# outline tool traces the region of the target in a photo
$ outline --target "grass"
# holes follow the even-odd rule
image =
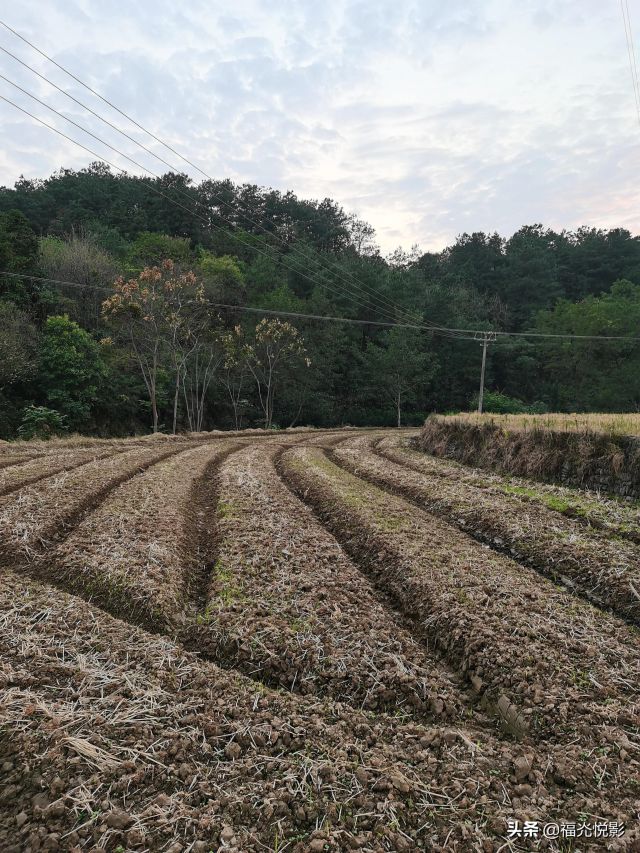
[[[215,594],[217,599],[226,607],[238,601],[242,598],[242,593],[240,588],[237,584],[233,572],[222,564],[221,560],[217,560],[214,566],[213,573],[215,580]]]
[[[233,505],[231,501],[220,499],[217,505],[217,513],[220,518],[225,518],[230,517],[233,513]]]
[[[460,462],[504,474],[515,475],[562,485],[605,492],[621,497],[637,498],[640,493],[640,414],[604,414],[592,413],[579,415],[554,414],[542,415],[491,415],[463,414],[452,416],[430,416],[426,421],[416,446],[432,455],[455,459]]]
[[[570,510],[574,510],[578,513],[583,510],[575,508],[569,501],[555,495],[547,494],[525,487],[506,485],[501,486],[504,493],[527,497],[539,501],[549,508],[561,513],[566,513]]]
[[[455,415],[437,416],[439,420],[447,422],[458,422],[474,424],[490,424],[502,427],[506,430],[553,430],[577,432],[596,432],[614,435],[625,435],[640,436],[640,413],[551,413],[534,415],[530,414],[499,414],[487,413],[480,415],[476,413],[460,413]]]

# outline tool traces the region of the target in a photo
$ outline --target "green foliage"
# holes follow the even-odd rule
[[[581,411],[637,411],[640,406],[640,342],[632,342],[576,340],[546,341],[542,350],[546,375],[547,396],[558,410]],[[640,328],[640,286],[624,279],[614,283],[609,291],[596,296],[590,295],[576,304],[564,299],[559,301],[553,310],[539,313],[537,328],[546,332],[582,335],[617,336],[638,337]]]
[[[34,270],[38,254],[38,241],[34,230],[25,216],[19,210],[13,210],[0,215],[0,265],[1,269],[13,272],[30,272]]]
[[[204,284],[207,298],[213,301],[220,301],[226,304],[241,304],[244,292],[244,277],[241,265],[237,258],[229,255],[224,255],[217,257],[207,251],[203,251],[198,264],[198,268]]]
[[[21,310],[12,302],[0,301],[0,388],[24,381],[32,374],[36,366],[37,333],[27,314]]]
[[[56,410],[41,406],[32,406],[25,408],[18,432],[19,437],[26,440],[35,439],[48,439],[56,435],[60,435],[68,430],[67,417]]]
[[[16,210],[11,210],[6,213],[0,213],[0,270],[15,274],[23,274],[34,273],[37,267],[38,251],[38,240],[32,226],[23,214]],[[29,303],[35,288],[31,281],[11,275],[0,276],[0,297],[11,300],[25,308]]]
[[[130,245],[117,228],[103,223],[98,220],[87,223],[87,229],[88,237],[92,244],[105,252],[112,258],[120,262],[125,261],[130,249]]]
[[[145,267],[159,265],[165,260],[169,259],[179,263],[189,263],[191,256],[190,239],[181,237],[175,237],[164,234],[145,231],[138,235],[129,249],[129,259],[131,264]]]
[[[70,429],[77,431],[86,430],[92,427],[92,408],[97,400],[106,377],[106,370],[99,346],[88,333],[66,315],[48,317],[44,325],[40,346],[40,361],[39,380],[46,403],[66,418]]]
[[[527,405],[521,400],[509,396],[500,392],[485,390],[483,397],[483,408],[486,413],[507,414],[519,414],[529,412]],[[471,401],[472,408],[476,409],[478,405],[478,395],[476,394]]]
[[[384,332],[376,342],[372,341],[368,343],[365,358],[370,389],[377,395],[381,394],[392,407],[395,413],[397,427],[402,425],[402,412],[406,405],[415,402],[418,389],[428,387],[435,373],[434,357],[424,350],[424,335],[417,331],[398,327]]]
[[[58,281],[75,283],[75,285],[57,285],[53,291],[49,307],[55,313],[66,313],[84,327],[94,329],[99,325],[101,304],[105,289],[109,287],[118,274],[118,266],[115,259],[90,238],[73,233],[66,239],[51,236],[41,239],[40,244],[39,264],[42,275]]]
[[[287,193],[221,180],[193,184],[186,176],[170,173],[156,179],[114,174],[102,163],[78,171],[63,169],[44,180],[19,180],[13,188],[0,188],[0,270],[69,280],[80,286],[71,287],[6,276],[0,279],[0,435],[16,435],[18,413],[33,402],[65,414],[71,428],[119,435],[175,423],[176,429],[308,423],[317,426],[416,423],[431,411],[465,409],[478,386],[481,354],[477,341],[405,329],[385,330],[379,322],[412,318],[419,324],[503,331],[639,336],[640,240],[623,229],[555,232],[538,224],[524,226],[507,239],[495,233],[462,234],[442,252],[397,251],[384,260],[376,246],[373,229],[329,199],[309,202]],[[640,406],[640,352],[636,344],[501,336],[489,346],[486,379],[488,411],[635,410]],[[303,319],[291,323],[305,348],[267,372],[269,342],[256,340],[257,317],[241,310],[246,307],[354,319],[357,326]],[[197,283],[171,291],[171,298],[125,299],[126,311],[101,313],[104,289],[125,290],[144,268],[169,261],[176,263],[174,278],[192,269]],[[246,346],[264,349],[248,368]],[[75,325],[63,333],[56,325],[65,316]],[[210,301],[236,305],[239,309],[211,309]],[[95,343],[102,337],[113,338],[107,347]],[[203,226],[202,211],[216,228]],[[171,310],[157,312],[160,301]]]

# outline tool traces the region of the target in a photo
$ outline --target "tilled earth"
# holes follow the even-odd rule
[[[605,502],[606,514],[602,509],[596,516],[602,521],[598,525],[592,507],[599,507],[596,501],[574,502],[568,490],[552,492],[552,486],[539,493],[535,488],[501,483],[502,489],[490,486],[479,478],[474,483],[469,476],[463,481],[448,473],[446,463],[438,467],[439,460],[398,444],[398,439],[386,438],[381,441],[364,437],[344,442],[336,450],[334,460],[385,489],[389,488],[452,523],[496,549],[504,552],[573,588],[575,592],[640,626],[640,544],[620,537],[623,530],[634,536],[640,528],[638,511],[635,507],[635,525],[631,509],[611,501]],[[616,509],[626,520],[626,524],[610,520]],[[567,511],[571,508],[576,509],[572,518]],[[576,525],[576,518],[585,522]]]
[[[362,851],[640,850],[640,714],[634,509],[576,493],[570,501],[521,480],[515,484],[411,451],[405,433],[297,431],[283,434],[200,435],[176,441],[89,442],[50,450],[35,443],[0,460],[0,852],[41,851],[200,851]],[[509,820],[546,822],[619,822],[627,827],[621,837],[567,839],[508,837]]]

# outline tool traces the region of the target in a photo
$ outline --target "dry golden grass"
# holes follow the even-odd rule
[[[640,435],[640,413],[559,413],[535,414],[495,414],[461,413],[456,415],[436,416],[440,421],[476,424],[492,424],[510,430],[531,430],[535,429],[580,432],[597,432],[615,435]]]

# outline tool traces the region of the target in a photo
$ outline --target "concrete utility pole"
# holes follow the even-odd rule
[[[482,360],[480,384],[478,403],[478,414],[482,414],[483,410],[483,405],[485,378],[486,360],[488,343],[496,340],[496,334],[492,332],[484,332],[482,333],[477,333],[474,339],[482,341]]]

